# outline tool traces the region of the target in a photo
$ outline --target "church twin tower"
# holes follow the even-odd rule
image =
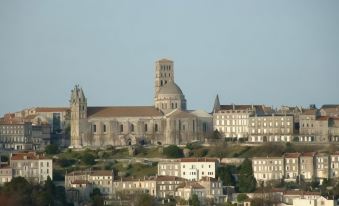
[[[174,72],[173,61],[166,59],[161,59],[155,63],[155,88],[154,103],[154,107],[159,110],[165,115],[170,113],[175,110],[179,110],[186,111],[186,101],[185,97],[183,93],[179,87],[174,81]],[[87,137],[92,133],[89,131],[97,128],[89,128],[88,120],[87,105],[87,100],[82,89],[77,84],[71,93],[70,105],[71,109],[71,147],[81,147],[83,144],[83,140],[89,138]]]

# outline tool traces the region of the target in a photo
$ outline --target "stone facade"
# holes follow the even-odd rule
[[[255,177],[257,181],[263,181],[265,182],[271,180],[280,180],[284,178],[284,158],[282,157],[254,157],[252,160],[252,165],[254,177]]]
[[[174,79],[173,62],[169,60],[163,59],[156,62],[155,93],[155,106],[107,107],[88,107],[86,98],[82,89],[77,85],[72,91],[70,103],[71,109],[71,147],[78,148],[85,146],[90,147],[102,147],[107,145],[120,146],[149,143],[152,144],[186,144],[193,141],[201,141],[212,132],[212,116],[206,112],[198,111],[190,111],[186,110],[186,100],[180,88],[175,84]]]
[[[49,176],[52,180],[53,178],[53,164],[52,159],[45,158],[44,156],[39,155],[34,152],[23,152],[21,153],[12,153],[10,157],[10,166],[13,170],[13,177],[15,177],[20,176],[25,178],[29,181],[32,181],[37,183],[41,183],[47,180]]]
[[[293,141],[293,136],[294,132],[293,127],[294,123],[292,115],[278,115],[272,114],[274,115],[250,116],[249,119],[249,142],[289,142]]]
[[[0,186],[6,183],[6,182],[10,182],[12,180],[13,176],[13,169],[11,167],[7,166],[2,166],[0,163]]]

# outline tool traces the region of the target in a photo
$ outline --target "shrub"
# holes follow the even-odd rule
[[[59,149],[58,146],[54,144],[49,144],[51,145],[47,145],[45,149],[45,153],[50,155],[57,154],[59,153]]]
[[[169,146],[165,148],[164,147],[163,153],[169,158],[179,158],[183,157],[183,150],[177,146],[175,145],[171,145]]]

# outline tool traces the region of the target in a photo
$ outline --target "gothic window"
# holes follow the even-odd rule
[[[158,132],[158,124],[155,124],[155,132]]]
[[[96,133],[96,125],[94,123],[93,128],[93,133]]]
[[[131,124],[131,132],[134,132],[134,124]]]
[[[148,131],[148,127],[146,123],[144,126],[144,131],[147,132]]]
[[[104,123],[103,127],[103,131],[105,134],[106,130],[106,125]]]
[[[123,132],[123,125],[121,123],[120,128],[120,132]]]

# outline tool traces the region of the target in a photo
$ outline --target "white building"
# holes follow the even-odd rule
[[[252,160],[252,165],[254,177],[255,177],[257,181],[259,181],[280,180],[284,178],[284,158],[282,157],[254,157]]]
[[[158,175],[172,175],[184,178],[190,180],[198,180],[202,178],[203,177],[210,177],[215,178],[216,176],[216,169],[219,163],[218,159],[214,158],[182,158],[182,159],[164,162],[159,162],[158,165]]]
[[[20,176],[25,178],[30,181],[37,182],[42,182],[47,180],[48,176],[52,179],[53,177],[53,166],[52,159],[45,158],[44,156],[36,154],[35,152],[24,152],[20,153],[12,153],[10,157],[10,166],[13,170],[13,177],[17,177]]]

